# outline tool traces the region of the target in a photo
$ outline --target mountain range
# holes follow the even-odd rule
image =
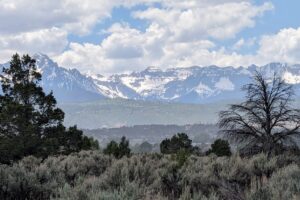
[[[259,71],[269,77],[276,73],[281,76],[287,83],[295,85],[296,94],[300,94],[300,65],[290,65],[282,63],[272,63],[262,66],[253,65],[246,67],[228,67],[208,66],[204,67],[194,66],[186,68],[171,68],[164,70],[154,67],[149,67],[142,71],[125,74],[117,74],[106,76],[95,74],[84,74],[76,69],[67,69],[60,66],[44,54],[35,54],[36,63],[39,70],[43,76],[41,84],[47,92],[52,91],[59,102],[63,103],[68,102],[75,102],[92,101],[102,99],[114,99],[119,98],[132,100],[155,101],[185,103],[208,103],[232,99],[241,99],[244,95],[240,89],[244,84],[249,83],[251,77],[255,71]],[[0,68],[9,65],[7,63],[0,66]]]

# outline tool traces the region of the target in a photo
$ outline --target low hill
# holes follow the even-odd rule
[[[181,133],[183,132],[187,134],[194,144],[202,144],[211,143],[215,138],[217,136],[218,130],[217,126],[212,124],[196,124],[192,125],[181,125],[183,126],[175,125],[138,125],[129,127],[111,128],[107,128],[88,130],[87,129],[83,130],[86,135],[91,136],[98,140],[101,146],[105,146],[109,141],[114,140],[119,140],[123,136],[129,139],[131,145],[140,144],[145,141],[146,141],[152,144],[159,144],[163,139],[168,138],[172,136],[177,133]]]

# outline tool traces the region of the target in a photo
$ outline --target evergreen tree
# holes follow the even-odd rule
[[[231,156],[231,152],[229,143],[228,142],[228,141],[220,139],[217,139],[212,145],[211,143],[211,147],[207,152],[207,154],[209,154],[213,153],[217,155],[218,156]]]
[[[110,142],[104,150],[103,149],[104,154],[112,155],[118,159],[122,158],[124,156],[130,157],[131,149],[129,147],[129,141],[125,139],[127,138],[123,136],[119,144],[117,142],[113,141]]]
[[[119,144],[119,153],[120,151],[119,156],[120,158],[124,156],[129,156],[131,152],[131,149],[129,147],[129,141],[125,139],[127,138],[124,135],[121,139],[120,143]]]
[[[3,95],[0,95],[0,163],[10,163],[11,161],[18,160],[27,155],[32,155],[44,157],[50,154],[63,153],[69,153],[73,151],[77,151],[81,149],[80,145],[83,139],[82,132],[73,127],[68,130],[63,126],[64,112],[60,109],[56,107],[56,101],[52,93],[45,94],[39,83],[42,77],[38,71],[35,64],[35,60],[25,54],[21,59],[18,54],[14,54],[8,68],[4,68],[1,77],[1,83]]]
[[[108,155],[112,155],[116,157],[118,157],[119,153],[118,147],[118,143],[112,140],[110,143],[108,143],[106,147],[103,151],[103,153]]]
[[[175,135],[170,139],[166,139],[161,142],[160,147],[161,153],[166,154],[171,154],[176,153],[181,149],[183,149],[189,152],[192,152],[193,150],[192,142],[185,133],[179,133]]]

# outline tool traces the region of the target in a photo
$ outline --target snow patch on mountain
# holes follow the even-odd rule
[[[98,85],[98,89],[99,89],[98,91],[105,96],[111,98],[120,98],[127,99],[128,97],[123,94],[119,89],[117,86],[115,89],[107,87],[107,86],[102,85]]]
[[[201,97],[203,97],[211,95],[214,93],[214,90],[209,87],[206,85],[200,82],[194,89]]]
[[[167,77],[163,78],[155,77],[154,78],[148,75],[142,78],[130,77],[124,77],[120,80],[122,80],[124,84],[133,89],[138,93],[143,94],[141,95],[146,96],[152,93],[162,93],[164,90],[164,85],[173,80],[172,78]]]
[[[273,63],[263,66],[258,66],[252,65],[248,67],[241,67],[237,68],[231,67],[219,67],[215,66],[199,67],[195,66],[187,68],[170,68],[166,70],[162,70],[156,67],[149,67],[142,71],[123,74],[118,74],[107,76],[98,75],[90,73],[84,75],[75,69],[67,69],[59,66],[47,56],[42,54],[37,54],[33,56],[36,60],[38,71],[42,73],[42,80],[41,84],[47,92],[53,91],[58,100],[62,102],[73,101],[87,101],[96,100],[100,98],[118,98],[140,100],[145,100],[171,102],[198,103],[209,102],[235,98],[242,98],[243,94],[240,89],[244,85],[249,83],[251,76],[258,70],[268,77],[272,77],[276,73],[281,76],[289,84],[294,84],[296,91],[300,95],[300,65],[291,65],[279,63]],[[2,65],[2,67],[8,66],[8,63]]]
[[[191,71],[187,70],[180,70],[176,71],[176,72],[178,80],[185,80],[186,79],[193,74]]]
[[[228,79],[230,78],[225,77],[221,77],[218,82],[216,82],[215,86],[217,89],[224,90],[233,91],[235,89],[234,84]]]

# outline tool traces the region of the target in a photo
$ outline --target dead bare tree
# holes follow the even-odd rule
[[[246,154],[252,154],[261,152],[265,152],[269,155],[277,154],[286,149],[294,148],[298,149],[297,140],[300,135],[300,110],[292,108],[291,104],[293,100],[294,93],[291,85],[286,84],[280,77],[275,74],[272,79],[266,79],[261,73],[256,72],[253,78],[253,82],[244,86],[242,89],[246,92],[246,99],[244,103],[230,105],[229,109],[226,111],[221,111],[219,115],[220,117],[218,124],[222,133],[231,141],[242,145],[240,150]]]

